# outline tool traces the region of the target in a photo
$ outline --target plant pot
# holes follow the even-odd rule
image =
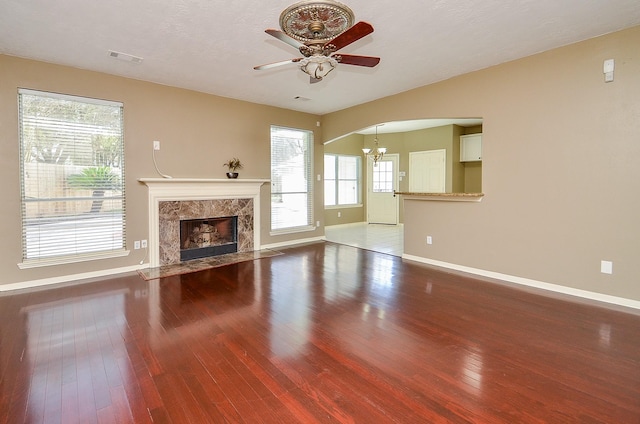
[[[236,172],[227,172],[226,175],[228,178],[233,179],[238,178],[238,175],[240,175]]]

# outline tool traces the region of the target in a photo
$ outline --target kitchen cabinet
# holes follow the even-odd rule
[[[465,162],[482,161],[482,133],[477,134],[473,134],[465,135],[460,136],[460,162]]]

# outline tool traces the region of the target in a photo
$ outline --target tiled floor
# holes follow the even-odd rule
[[[328,241],[357,247],[369,250],[390,254],[396,256],[402,256],[403,250],[403,224],[390,225],[359,223],[331,226],[325,227],[325,236]]]

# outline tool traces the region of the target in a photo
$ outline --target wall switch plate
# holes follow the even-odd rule
[[[426,241],[427,244],[430,245],[433,243],[432,236],[427,236]]]
[[[612,274],[613,272],[613,264],[611,261],[607,261],[603,260],[602,262],[601,260],[601,273],[608,274]]]
[[[134,241],[134,249],[136,250],[140,249],[140,241]]]

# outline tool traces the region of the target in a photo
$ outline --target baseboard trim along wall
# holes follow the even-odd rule
[[[603,294],[539,281],[486,270],[464,266],[407,254],[403,254],[401,258],[413,261],[444,268],[493,279],[553,292],[615,305],[640,310],[640,301]]]
[[[97,271],[48,278],[36,280],[31,280],[22,282],[0,285],[0,292],[1,292],[40,287],[57,284],[73,282],[73,281],[110,276],[123,273],[134,272],[140,269],[148,268],[149,264],[142,264],[133,266],[114,268]]]

